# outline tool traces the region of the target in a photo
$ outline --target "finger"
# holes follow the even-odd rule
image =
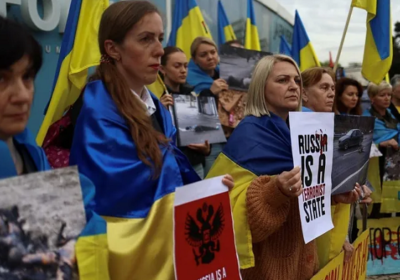
[[[209,141],[207,140],[205,140],[205,143],[204,143],[206,147],[210,147]]]
[[[373,202],[372,198],[369,197],[365,199],[360,202],[360,203],[365,204],[369,204]]]
[[[300,189],[295,193],[294,194],[295,198],[296,197],[300,196],[303,192],[303,190],[304,190],[302,186],[300,186]]]
[[[229,190],[233,189],[234,185],[233,179],[232,177],[224,176],[222,180],[222,183],[226,186],[227,186]]]
[[[286,182],[286,185],[289,187],[295,185],[299,183],[301,184],[301,175],[302,174],[298,173],[296,174]]]

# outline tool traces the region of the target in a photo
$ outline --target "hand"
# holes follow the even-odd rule
[[[276,184],[280,191],[285,195],[289,197],[298,197],[303,191],[301,176],[300,167],[295,167],[295,168],[288,172],[284,172],[277,176],[276,180]]]
[[[160,100],[163,105],[168,109],[168,107],[173,105],[173,97],[169,94],[164,94],[161,98]]]
[[[204,155],[209,155],[211,150],[210,145],[207,139],[204,143],[205,144],[191,144],[187,146],[189,148],[195,151],[202,153]]]
[[[362,196],[362,192],[360,187],[357,183],[353,191],[348,192],[332,196],[332,200],[334,203],[332,204],[336,204],[340,203],[345,204],[350,204],[354,203]]]
[[[211,91],[214,95],[218,95],[221,91],[226,90],[228,90],[228,85],[225,80],[221,79],[217,79],[216,81],[215,79],[210,89]]]
[[[350,260],[353,255],[354,251],[354,248],[352,244],[350,244],[350,242],[346,240],[342,248],[343,248],[343,249],[345,253],[345,261],[346,263]]]
[[[382,142],[378,145],[381,147],[385,147],[384,148],[390,147],[396,150],[400,149],[399,148],[397,141],[394,139],[390,139],[390,140]]]
[[[234,185],[234,181],[232,176],[228,174],[223,177],[222,182],[224,185],[228,187],[229,191],[231,191],[233,189]]]
[[[364,185],[361,187],[357,182],[356,186],[360,187],[362,190],[364,194],[363,195],[361,198],[362,200],[359,202],[364,204],[368,204],[372,203],[373,200],[372,199],[370,196],[371,196],[372,192],[366,185]]]

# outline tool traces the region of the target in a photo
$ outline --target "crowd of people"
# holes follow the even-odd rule
[[[243,205],[232,205],[245,209],[245,220],[250,232],[255,265],[241,269],[242,279],[309,279],[331,259],[344,250],[348,259],[353,251],[348,233],[352,214],[351,205],[357,202],[372,204],[371,191],[367,186],[356,184],[351,192],[331,196],[334,229],[309,244],[304,243],[299,216],[298,197],[303,191],[300,168],[293,166],[288,116],[290,111],[317,112],[332,112],[343,115],[375,116],[374,142],[384,155],[388,148],[398,149],[400,133],[400,75],[393,77],[391,83],[370,84],[367,90],[371,103],[371,108],[362,113],[361,102],[363,87],[355,80],[346,77],[337,81],[332,69],[317,67],[301,72],[293,59],[283,55],[268,55],[259,61],[252,75],[245,112],[246,116],[227,138],[227,144],[193,144],[186,147],[177,147],[175,143],[176,131],[168,109],[174,102],[171,94],[176,93],[188,95],[214,97],[217,105],[220,93],[228,89],[228,83],[220,77],[218,47],[210,38],[198,37],[192,42],[190,58],[176,46],[163,48],[164,26],[160,13],[154,5],[146,1],[122,1],[111,5],[103,14],[99,29],[98,42],[101,55],[100,64],[84,89],[72,137],[69,164],[78,166],[82,182],[95,188],[95,195],[91,201],[85,201],[86,210],[95,212],[105,218],[113,238],[109,240],[109,272],[113,279],[174,279],[172,225],[173,209],[157,202],[160,198],[173,193],[177,187],[219,175],[225,175],[223,182],[230,190],[232,196],[244,196]],[[0,17],[0,137],[0,179],[51,169],[46,156],[26,127],[34,97],[34,80],[42,65],[42,48],[25,29],[11,20]],[[159,232],[148,236],[140,236],[144,240],[135,247],[128,243],[129,228],[121,229],[121,219],[145,218],[139,226]],[[148,262],[152,252],[146,253],[148,242],[157,242],[159,249],[158,256],[170,256],[156,261],[163,269],[163,275],[158,274],[158,267],[147,271],[141,264]],[[145,87],[155,81],[160,73],[167,88],[159,100]],[[252,176],[226,168],[225,157],[235,158]],[[162,214],[169,226],[161,231],[146,217]],[[383,182],[384,156],[379,161],[379,184]],[[379,215],[379,202],[373,204],[372,215]],[[333,234],[341,237],[339,243],[331,245]],[[251,147],[252,155],[243,152],[242,146]],[[239,41],[227,42],[236,47],[242,47]]]

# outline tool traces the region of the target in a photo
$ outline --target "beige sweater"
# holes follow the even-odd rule
[[[308,280],[318,271],[318,257],[315,242],[313,241],[305,245],[303,238],[297,198],[289,198],[282,193],[275,184],[275,177],[261,176],[254,180],[249,187],[247,194],[247,204],[248,218],[253,240],[253,250],[255,258],[255,267],[241,271],[243,280]]]

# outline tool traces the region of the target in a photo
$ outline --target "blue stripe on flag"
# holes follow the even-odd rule
[[[377,3],[377,7],[376,16],[369,22],[373,36],[377,49],[382,60],[387,59],[390,55],[390,40],[393,40],[390,36],[390,21],[391,17],[390,12],[390,0],[378,0]]]

